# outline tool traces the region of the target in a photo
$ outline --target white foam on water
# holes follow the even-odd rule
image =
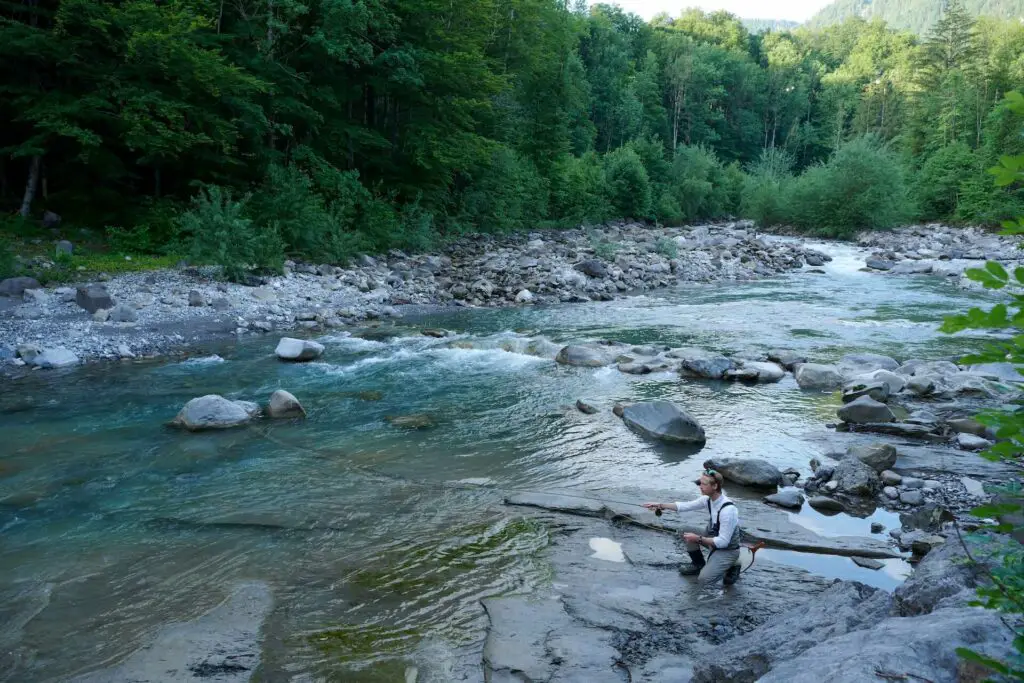
[[[181,362],[179,365],[185,366],[196,365],[202,365],[217,364],[226,362],[224,358],[220,357],[219,355],[213,354],[214,355],[196,358],[191,358]]]
[[[626,560],[621,544],[610,539],[601,537],[594,537],[589,540],[589,546],[595,553],[590,556],[599,559],[614,562],[625,562]]]

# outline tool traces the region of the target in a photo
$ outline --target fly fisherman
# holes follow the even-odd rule
[[[707,469],[697,482],[702,495],[697,499],[687,502],[665,503],[645,503],[644,507],[654,510],[673,510],[679,512],[706,509],[710,520],[702,535],[688,530],[682,534],[692,564],[679,567],[682,575],[698,575],[698,583],[703,588],[714,587],[720,580],[729,586],[737,580],[739,572],[740,533],[738,510],[735,504],[726,497],[722,490],[723,478],[716,470]],[[706,561],[701,547],[709,548],[710,552]]]

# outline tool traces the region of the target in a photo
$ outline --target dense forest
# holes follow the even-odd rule
[[[835,0],[810,18],[806,25],[810,28],[818,28],[843,21],[849,18],[858,17],[866,20],[879,19],[885,21],[891,28],[908,30],[918,35],[925,35],[942,17],[947,0]],[[983,17],[1017,20],[1024,18],[1024,0],[965,0],[962,5],[972,17]]]
[[[733,15],[692,10],[646,22],[613,6],[566,6],[559,0],[25,0],[0,4],[0,193],[7,235],[53,211],[68,225],[89,226],[137,252],[170,250],[196,259],[274,267],[288,254],[339,262],[360,251],[429,248],[437,239],[468,232],[568,226],[625,218],[668,224],[738,215],[834,236],[914,220],[938,219],[990,224],[1024,212],[1024,197],[1018,189],[995,189],[985,172],[1001,155],[1024,152],[1019,120],[1000,101],[1005,92],[1024,84],[1024,26],[1015,21],[971,17],[955,0],[924,38],[856,18],[825,28],[752,33]]]

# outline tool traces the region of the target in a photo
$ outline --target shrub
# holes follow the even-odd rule
[[[649,176],[639,156],[632,148],[627,146],[614,150],[605,156],[605,192],[614,217],[623,218],[645,219],[651,217],[651,188]]]
[[[191,208],[178,217],[179,235],[190,258],[199,263],[223,265],[225,274],[230,279],[240,280],[247,271],[256,268],[266,268],[279,271],[283,264],[283,243],[274,228],[258,228],[245,214],[246,205],[250,198],[248,194],[240,200],[233,200],[230,190],[214,185],[203,188],[193,200]]]
[[[604,180],[600,160],[596,154],[590,152],[581,157],[566,155],[559,158],[553,165],[550,187],[549,215],[559,225],[574,226],[583,223],[600,223],[608,218],[610,211],[604,192]]]

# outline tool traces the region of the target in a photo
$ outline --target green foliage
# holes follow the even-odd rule
[[[1024,613],[1024,547],[1012,544],[1003,548],[996,554],[997,564],[989,574],[989,583],[979,586],[977,606],[1019,616]],[[1007,303],[999,303],[988,309],[974,307],[964,314],[947,317],[941,329],[948,333],[969,329],[993,330],[1018,329],[1024,326],[1024,295],[1011,293]],[[981,455],[989,460],[1007,460],[1018,465],[1024,453],[1024,413],[1019,408],[1007,411],[991,411],[979,416],[978,420],[995,430],[998,441]],[[1009,362],[1020,371],[1024,368],[1024,335],[1017,334],[1007,339],[988,343],[978,352],[960,360],[965,363]],[[1011,286],[1017,289],[1024,287],[1024,268],[1018,267],[1010,274],[1000,263],[989,261],[981,268],[971,268],[966,273],[969,278],[982,284],[986,289],[999,290]],[[1024,182],[1024,155],[1005,155],[991,171],[997,185],[1004,186]],[[979,663],[1012,680],[1024,680],[1024,670],[1018,663],[1000,662],[966,648],[960,648],[956,651],[965,659]],[[1015,502],[982,505],[971,512],[977,516],[1001,518],[1020,511],[1021,505]],[[1015,92],[1008,95],[1005,105],[1019,116],[1024,115],[1024,97]],[[1024,235],[1024,219],[1005,222],[1003,234]],[[1014,645],[1020,658],[1024,653],[1024,633],[1015,630]],[[1014,524],[1002,520],[990,530],[1005,533],[1015,530]],[[1007,492],[1011,501],[1021,500],[1020,489]]]
[[[245,214],[248,195],[239,200],[233,199],[230,191],[217,186],[203,188],[194,199],[191,208],[179,217],[179,236],[185,246],[188,257],[198,263],[222,265],[228,279],[240,279],[250,270],[257,268],[267,268],[279,271],[283,264],[283,246],[280,236],[273,227],[259,228]]]
[[[672,239],[665,237],[660,237],[656,243],[656,249],[658,253],[670,259],[674,259],[678,257],[678,244]]]
[[[562,225],[574,226],[583,223],[598,223],[610,216],[611,212],[604,194],[604,178],[600,160],[597,154],[592,152],[580,157],[564,155],[555,162],[551,182],[550,217]]]
[[[849,17],[862,17],[872,19],[881,19],[894,28],[908,30],[920,35],[927,33],[941,17],[944,3],[933,0],[835,0],[816,13],[806,24],[811,28],[819,28],[838,23]],[[976,17],[982,14],[989,16],[1011,19],[1024,15],[1024,4],[1019,0],[966,0],[963,4],[969,14]]]
[[[0,239],[0,278],[10,277],[16,275],[16,262],[13,251],[8,243],[4,240]]]
[[[928,157],[915,177],[914,190],[920,210],[924,216],[939,218],[949,218],[959,213],[961,187],[971,179],[978,176],[978,164],[972,151],[964,142],[957,142],[940,149]]]
[[[608,201],[615,215],[628,218],[643,219],[650,217],[651,211],[651,185],[649,177],[639,156],[631,147],[622,147],[607,155],[605,159],[605,189]]]
[[[789,189],[784,189],[786,222],[804,231],[836,237],[847,237],[862,229],[890,228],[909,218],[912,214],[909,194],[905,183],[902,165],[894,153],[874,138],[867,136],[857,138],[842,146],[827,163],[814,166],[792,180]]]
[[[471,231],[504,232],[542,225],[572,226],[626,218],[672,223],[720,218],[740,211],[764,224],[785,223],[825,234],[846,235],[859,227],[890,225],[911,215],[893,162],[897,153],[921,173],[912,183],[923,217],[995,223],[1022,212],[1024,195],[1018,187],[994,188],[974,173],[1024,144],[995,98],[1024,81],[1024,28],[1016,23],[972,19],[979,0],[934,11],[925,41],[860,18],[818,31],[776,29],[755,35],[730,13],[692,10],[647,21],[612,5],[578,6],[552,0],[404,0],[367,2],[290,0],[255,7],[243,3],[56,0],[11,5],[0,19],[0,209],[25,215],[24,234],[39,234],[42,211],[57,211],[67,224],[105,230],[109,250],[157,256],[175,248],[181,226],[205,259],[234,258],[233,274],[245,263],[272,267],[286,256],[338,263],[361,251],[425,248],[450,235]],[[197,188],[218,186],[243,201],[235,219],[222,201],[218,220],[191,203]],[[769,170],[758,159],[779,153],[791,162],[786,173]],[[250,246],[215,248],[236,232]],[[877,187],[893,179],[896,194],[880,198]],[[193,234],[208,224],[220,232],[211,238]],[[866,134],[888,144],[868,148]]]
[[[740,197],[740,214],[766,226],[781,224],[785,222],[788,215],[783,190],[788,189],[792,181],[793,156],[782,150],[771,148],[764,150],[758,161],[750,167],[749,171],[743,182]]]
[[[602,237],[592,230],[588,234],[591,247],[597,257],[609,261],[614,260],[615,256],[619,249],[619,245]]]
[[[535,226],[547,212],[548,196],[547,184],[531,161],[505,147],[499,147],[487,162],[475,169],[474,177],[463,195],[458,220],[459,224],[482,228],[487,232],[507,232]]]

